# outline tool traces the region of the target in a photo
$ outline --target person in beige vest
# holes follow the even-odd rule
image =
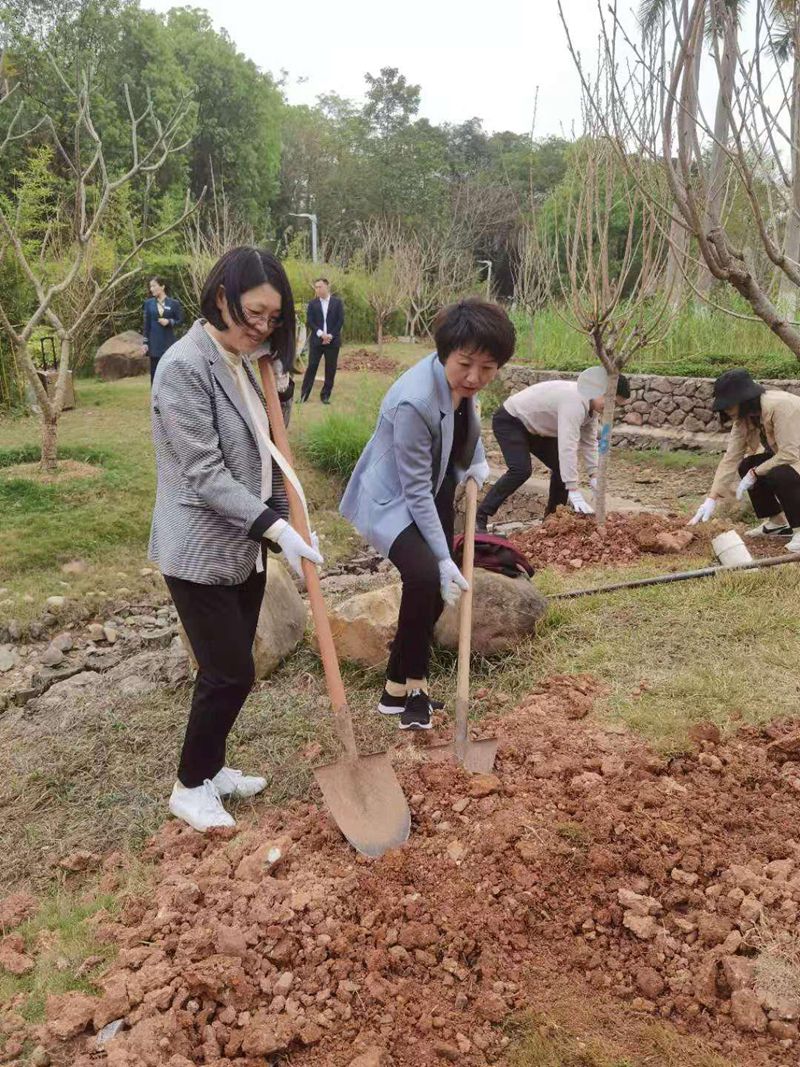
[[[708,521],[713,515],[719,500],[734,494],[740,501],[747,492],[760,523],[746,534],[750,536],[792,536],[786,547],[789,552],[800,552],[800,397],[782,390],[767,390],[744,369],[726,371],[714,383],[714,410],[719,412],[722,423],[732,422],[730,440],[725,454],[717,469],[709,495],[690,521],[690,525]]]

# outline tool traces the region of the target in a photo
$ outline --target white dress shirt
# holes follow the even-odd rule
[[[326,298],[320,298],[323,315],[323,328],[317,330],[317,336],[320,337],[327,333],[327,316],[330,300],[330,295]]]

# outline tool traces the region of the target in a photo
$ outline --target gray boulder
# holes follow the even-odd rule
[[[149,357],[141,352],[145,342],[145,337],[132,329],[109,338],[102,344],[95,355],[94,364],[95,375],[105,381],[114,381],[122,378],[141,375],[149,372]]]
[[[523,578],[513,578],[478,568],[474,575],[472,634],[472,651],[488,656],[510,651],[523,639],[533,635],[537,624],[546,614],[547,602],[530,581]],[[445,609],[436,627],[435,640],[443,648],[455,651],[458,647],[458,630],[459,608],[454,607]]]

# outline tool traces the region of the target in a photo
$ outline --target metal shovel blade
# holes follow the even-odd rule
[[[360,853],[369,857],[380,857],[386,852],[405,843],[409,837],[411,820],[409,808],[388,756],[382,753],[374,755],[359,755],[354,761],[347,758],[315,769],[314,774],[330,813],[349,843]]]
[[[431,746],[425,750],[425,758],[431,762],[453,761],[471,773],[486,774],[493,770],[498,746],[498,738],[489,738],[484,740],[474,741],[467,741],[462,757],[457,751],[455,742]]]

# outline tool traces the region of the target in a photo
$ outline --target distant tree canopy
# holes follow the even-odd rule
[[[66,138],[74,120],[74,90],[83,75],[91,80],[94,117],[110,167],[123,166],[129,147],[129,106],[140,112],[150,94],[157,114],[169,114],[182,99],[190,100],[183,133],[186,145],[151,183],[142,178],[131,192],[130,211],[145,228],[174,213],[187,192],[196,197],[204,187],[224,191],[228,212],[252,230],[254,237],[284,248],[307,230],[291,213],[310,210],[317,214],[324,252],[347,258],[360,225],[378,215],[415,231],[449,230],[457,222],[474,257],[495,260],[494,277],[501,290],[510,291],[509,258],[517,226],[533,203],[544,200],[566,174],[568,142],[556,137],[533,143],[529,136],[508,132],[488,134],[476,116],[455,124],[436,125],[419,116],[420,89],[394,67],[366,74],[364,99],[355,102],[332,93],[321,96],[314,107],[287,104],[281,82],[248,60],[200,7],[177,7],[162,15],[143,8],[137,0],[8,0],[0,5],[0,20],[5,28],[0,74],[6,86],[16,85],[28,119],[49,113],[59,135]],[[15,144],[0,176],[0,194],[10,194],[40,146],[35,138]]]

